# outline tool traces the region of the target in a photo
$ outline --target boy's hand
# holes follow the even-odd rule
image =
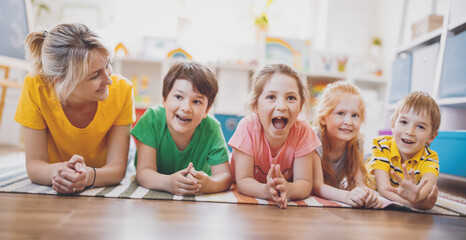
[[[359,187],[356,187],[353,189],[347,194],[345,202],[352,207],[364,207],[365,200],[366,200],[369,194],[368,192],[367,192],[363,189]]]
[[[402,165],[403,171],[404,179],[399,176],[391,169],[391,173],[396,179],[399,184],[400,185],[396,188],[387,185],[386,190],[394,193],[413,204],[420,202],[419,196],[422,188],[428,181],[427,179],[423,179],[420,183],[416,185],[415,178],[415,174],[413,170],[408,171],[406,165],[404,164]]]
[[[288,182],[284,177],[281,172],[279,163],[275,166],[275,176],[274,180],[276,187],[275,187],[278,192],[279,192],[279,196],[278,201],[280,202],[279,206],[282,208],[287,208],[287,201],[290,194],[288,183]]]
[[[189,195],[193,195],[199,192],[201,186],[200,185],[196,179],[190,179],[185,175],[188,175],[193,167],[192,163],[190,162],[188,166],[188,167],[170,175],[171,179],[170,181],[171,185],[170,187],[171,191],[170,192],[176,195],[180,195],[182,196]]]
[[[267,193],[277,205],[281,208],[283,208],[283,204],[279,201],[280,195],[279,191],[276,189],[276,185],[277,185],[274,179],[275,175],[275,164],[272,164],[267,175],[267,184],[266,182],[267,189]]]
[[[190,170],[189,174],[187,176],[188,179],[196,180],[200,186],[199,192],[202,193],[203,193],[205,189],[206,189],[211,185],[212,181],[211,177],[209,175],[202,171],[196,171],[194,167],[193,166]]]

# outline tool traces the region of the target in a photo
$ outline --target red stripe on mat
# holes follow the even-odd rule
[[[438,193],[439,197],[441,197],[445,199],[449,199],[448,200],[456,202],[460,204],[466,204],[466,201],[463,199],[452,195],[448,195],[444,193]]]
[[[243,203],[254,204],[258,204],[258,201],[254,198],[253,198],[240,194],[236,188],[234,189],[232,189],[232,191],[234,195],[238,201],[238,203]]]
[[[316,201],[317,201],[325,207],[342,207],[341,205],[333,201],[326,200],[318,197],[316,196],[311,196],[314,197]]]
[[[308,206],[307,202],[306,204],[305,201],[301,200],[297,201],[292,201],[298,205],[296,206]]]

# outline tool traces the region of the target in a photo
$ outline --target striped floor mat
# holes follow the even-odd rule
[[[124,180],[117,186],[102,187],[90,189],[74,195],[79,196],[103,197],[137,199],[174,200],[196,201],[207,202],[234,203],[250,204],[275,205],[271,201],[245,196],[241,194],[235,189],[220,193],[210,194],[203,194],[184,197],[165,192],[150,190],[139,186],[134,180],[134,172],[130,172]],[[20,152],[0,157],[0,192],[43,194],[56,195],[57,193],[49,186],[43,186],[32,183],[29,179],[26,172],[25,167],[24,153]],[[427,211],[422,211],[403,206],[397,203],[391,202],[385,199],[381,199],[385,204],[385,209],[394,210],[410,211],[423,213],[466,217],[466,200],[461,198],[443,193],[439,193],[439,197],[435,207],[431,210]],[[351,208],[347,204],[323,199],[315,196],[311,196],[303,200],[297,201],[290,201],[288,206],[319,207],[340,207]]]

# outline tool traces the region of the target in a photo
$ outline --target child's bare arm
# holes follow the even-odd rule
[[[327,199],[336,200],[336,201],[345,202],[345,199],[346,191],[335,188],[328,185],[324,183],[324,180],[321,159],[319,156],[317,159],[313,160],[313,186],[312,193],[317,196]]]
[[[266,185],[268,184],[261,183],[254,179],[254,158],[236,149],[234,152],[235,164],[236,181],[239,192],[248,196],[260,198],[265,199],[269,199],[273,198],[271,192],[270,193],[271,188]]]
[[[313,162],[317,161],[319,158],[316,151],[312,151],[312,152],[306,155],[301,157],[294,160],[293,171],[293,182],[289,182],[288,184],[290,187],[288,191],[288,198],[293,199],[302,199],[307,197],[311,194],[313,185]]]
[[[311,153],[299,158],[295,159],[293,168],[294,170],[294,177],[293,182],[288,182],[283,176],[279,165],[272,165],[273,171],[273,185],[275,185],[275,188],[278,193],[278,197],[276,201],[280,208],[286,208],[288,199],[301,199],[305,198],[309,196],[312,190],[312,162],[314,155],[316,155],[315,151]]]
[[[208,193],[219,192],[227,190],[231,185],[232,179],[231,170],[228,161],[220,164],[211,166],[212,178],[205,173],[201,171],[197,171],[192,167],[190,171],[190,175],[197,180],[201,186],[199,192],[200,193]]]
[[[323,170],[322,171],[321,158],[319,157],[313,161],[313,173],[314,177],[313,190],[313,194],[323,198],[337,201],[345,203],[353,207],[363,207],[365,198],[367,194],[359,188],[351,192],[333,187],[324,183]]]
[[[435,185],[434,185],[428,196],[423,200],[419,202],[415,205],[415,208],[421,209],[428,210],[433,208],[437,200],[438,194],[438,187]]]
[[[420,191],[419,198],[419,202],[425,200],[431,192],[433,187],[437,185],[437,177],[432,173],[425,173],[422,177],[421,181],[423,181],[425,179],[428,181]]]
[[[139,184],[146,188],[165,191],[178,195],[192,195],[198,192],[200,187],[196,179],[188,179],[186,176],[192,167],[192,163],[190,163],[188,167],[170,175],[161,174],[157,172],[156,149],[153,148],[139,141],[138,140],[137,147],[138,156],[137,157],[136,178]]]

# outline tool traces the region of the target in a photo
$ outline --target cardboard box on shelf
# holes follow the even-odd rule
[[[427,16],[412,24],[412,39],[414,39],[434,30],[441,27],[443,23],[443,16],[435,15],[436,14],[431,14]]]

